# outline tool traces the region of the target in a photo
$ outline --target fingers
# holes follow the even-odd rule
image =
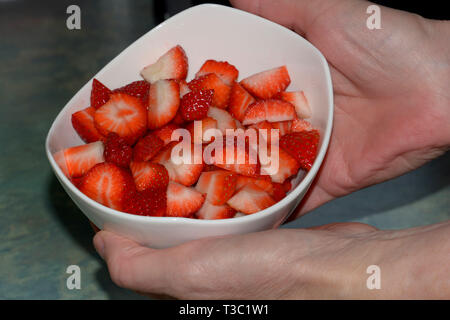
[[[370,232],[379,230],[375,227],[367,224],[355,222],[347,222],[345,223],[333,223],[325,225],[312,227],[308,228],[310,230],[323,230],[341,233],[348,234],[358,234]]]
[[[165,274],[166,275],[170,267],[164,254],[161,250],[152,249],[144,247],[133,241],[119,236],[107,231],[99,231],[94,238],[94,245],[97,251],[106,262],[112,279],[119,286],[137,291],[149,293],[155,292],[160,293],[165,292],[167,283]]]
[[[321,13],[332,5],[336,0],[317,0],[313,1],[303,0],[230,0],[232,5],[237,8],[263,17],[280,24],[297,32],[303,35],[307,33],[308,27]]]

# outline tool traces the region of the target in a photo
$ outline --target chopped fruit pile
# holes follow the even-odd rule
[[[135,215],[152,216],[183,217],[201,219],[222,219],[251,214],[266,209],[285,197],[291,188],[291,181],[300,170],[310,171],[316,157],[320,138],[319,132],[305,119],[311,117],[312,111],[303,91],[286,92],[291,81],[286,65],[260,72],[238,81],[239,70],[227,61],[207,60],[195,74],[195,78],[187,82],[188,59],[182,46],[175,46],[140,72],[143,79],[116,89],[109,88],[95,78],[92,83],[90,106],[72,114],[72,126],[86,144],[61,150],[54,154],[54,158],[65,175],[88,197],[110,208]],[[185,149],[184,136],[176,129],[183,129],[190,138]],[[236,131],[246,133],[240,141]]]

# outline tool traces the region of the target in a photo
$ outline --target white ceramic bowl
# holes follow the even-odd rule
[[[295,33],[279,25],[257,16],[235,9],[223,6],[207,4],[193,7],[174,16],[153,29],[136,41],[103,68],[95,77],[110,88],[116,88],[133,81],[140,80],[139,72],[145,66],[153,62],[161,55],[176,44],[180,44],[186,51],[189,61],[189,80],[207,59],[225,60],[236,66],[240,70],[239,80],[254,73],[286,64],[292,80],[288,90],[304,90],[313,110],[312,125],[319,129],[321,134],[320,147],[316,161],[306,176],[285,198],[271,207],[251,215],[221,220],[201,220],[184,218],[139,216],[119,212],[104,206],[90,199],[77,189],[63,173],[54,160],[52,154],[62,149],[83,143],[71,125],[71,114],[88,106],[92,80],[85,84],[60,112],[51,127],[46,140],[46,153],[52,168],[63,187],[82,212],[99,228],[115,232],[150,247],[160,248],[174,246],[190,240],[211,236],[239,234],[275,228],[282,224],[299,203],[307,191],[321,164],[327,149],[331,133],[333,116],[333,94],[330,74],[327,62],[320,52],[307,41]]]

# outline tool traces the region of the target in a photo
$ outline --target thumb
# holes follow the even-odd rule
[[[231,4],[236,8],[258,15],[291,29],[304,36],[308,32],[308,28],[320,14],[338,2],[343,2],[340,0],[317,0],[313,1],[307,0],[230,0]]]
[[[107,231],[100,231],[95,236],[93,241],[94,246],[101,257],[106,261],[111,278],[118,286],[142,292],[153,293],[160,293],[165,291],[167,284],[166,277],[170,264],[167,263],[167,258],[164,250],[151,249],[143,246],[131,240],[122,237]]]

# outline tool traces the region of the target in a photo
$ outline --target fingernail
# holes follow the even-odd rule
[[[97,252],[101,257],[103,260],[104,258],[104,241],[100,233],[97,233],[95,237],[94,238],[94,246]]]

